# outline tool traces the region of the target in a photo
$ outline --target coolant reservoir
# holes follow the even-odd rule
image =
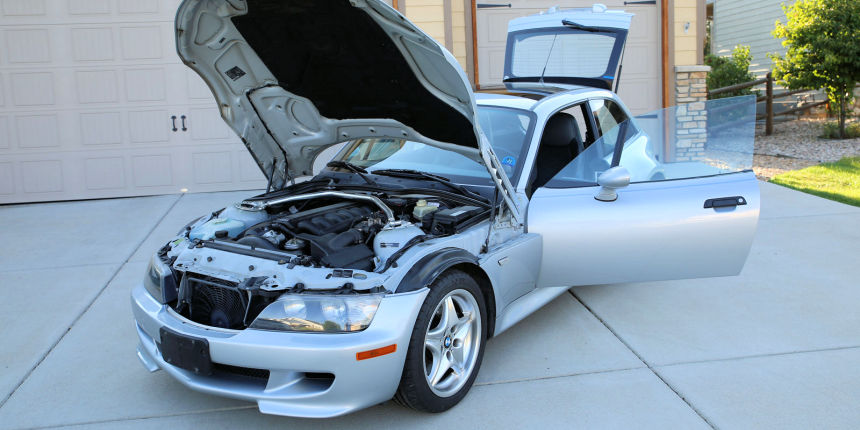
[[[249,227],[262,222],[269,218],[265,210],[257,211],[250,211],[241,209],[236,206],[229,206],[223,210],[219,216],[219,218],[231,219],[243,222],[248,227]]]
[[[224,218],[215,218],[193,229],[189,234],[190,239],[208,240],[215,237],[216,232],[226,230],[228,237],[234,238],[243,232],[247,226],[241,221]]]
[[[418,201],[413,211],[413,214],[416,219],[421,220],[424,216],[433,212],[439,208],[436,206],[428,205],[427,201],[422,199]]]
[[[388,230],[384,230],[379,232],[374,239],[373,247],[376,257],[383,261],[387,260],[390,256],[401,249],[407,242],[413,238],[424,234],[423,230],[412,224],[407,224]]]

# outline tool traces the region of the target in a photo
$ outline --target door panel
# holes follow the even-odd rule
[[[741,271],[748,254],[757,225],[760,203],[758,183],[752,171],[709,177],[633,184],[619,191],[619,198],[614,202],[601,202],[594,199],[599,187],[590,187],[555,189],[541,188],[533,195],[528,211],[528,231],[543,236],[544,250],[538,287],[547,287],[651,281],[736,275]],[[717,208],[705,208],[705,200],[742,196],[746,204]]]

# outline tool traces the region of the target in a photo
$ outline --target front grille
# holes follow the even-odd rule
[[[268,380],[270,374],[269,370],[262,369],[248,368],[217,363],[213,363],[213,368],[216,372],[230,374],[244,377],[264,380]]]
[[[248,304],[247,293],[240,291],[235,283],[201,275],[188,274],[188,287],[191,291],[191,300],[189,312],[192,321],[208,326],[231,329],[244,329],[246,311]]]
[[[265,295],[257,289],[245,289],[236,283],[193,273],[186,273],[187,287],[191,294],[191,300],[188,308],[180,311],[182,315],[197,323],[213,327],[241,330],[246,328],[265,308],[275,300],[276,295]]]

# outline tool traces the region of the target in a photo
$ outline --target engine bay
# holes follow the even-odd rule
[[[251,199],[215,212],[185,227],[178,237],[160,250],[157,257],[169,269],[170,281],[165,284],[164,301],[183,317],[204,325],[238,330],[247,328],[260,312],[284,293],[302,293],[310,282],[314,291],[329,291],[336,294],[377,292],[384,272],[396,266],[398,258],[417,244],[461,232],[490,218],[491,208],[468,199],[416,193],[393,195],[325,191],[287,196],[282,198]]]

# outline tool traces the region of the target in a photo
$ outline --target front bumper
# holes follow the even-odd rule
[[[226,331],[208,328],[186,320],[154,299],[140,284],[133,290],[131,300],[139,338],[138,355],[143,364],[151,371],[162,369],[188,387],[205,393],[257,402],[262,413],[300,417],[331,417],[344,414],[390,400],[399,385],[412,328],[428,290],[385,296],[369,328],[362,332],[342,334],[273,332],[260,330]],[[161,326],[180,333],[208,340],[212,362],[232,371],[217,371],[209,376],[203,376],[172,366],[164,361],[158,347]],[[395,353],[360,361],[356,361],[356,353],[386,346],[397,344]],[[250,369],[269,370],[268,377],[242,375]],[[320,374],[334,375],[320,378]]]

